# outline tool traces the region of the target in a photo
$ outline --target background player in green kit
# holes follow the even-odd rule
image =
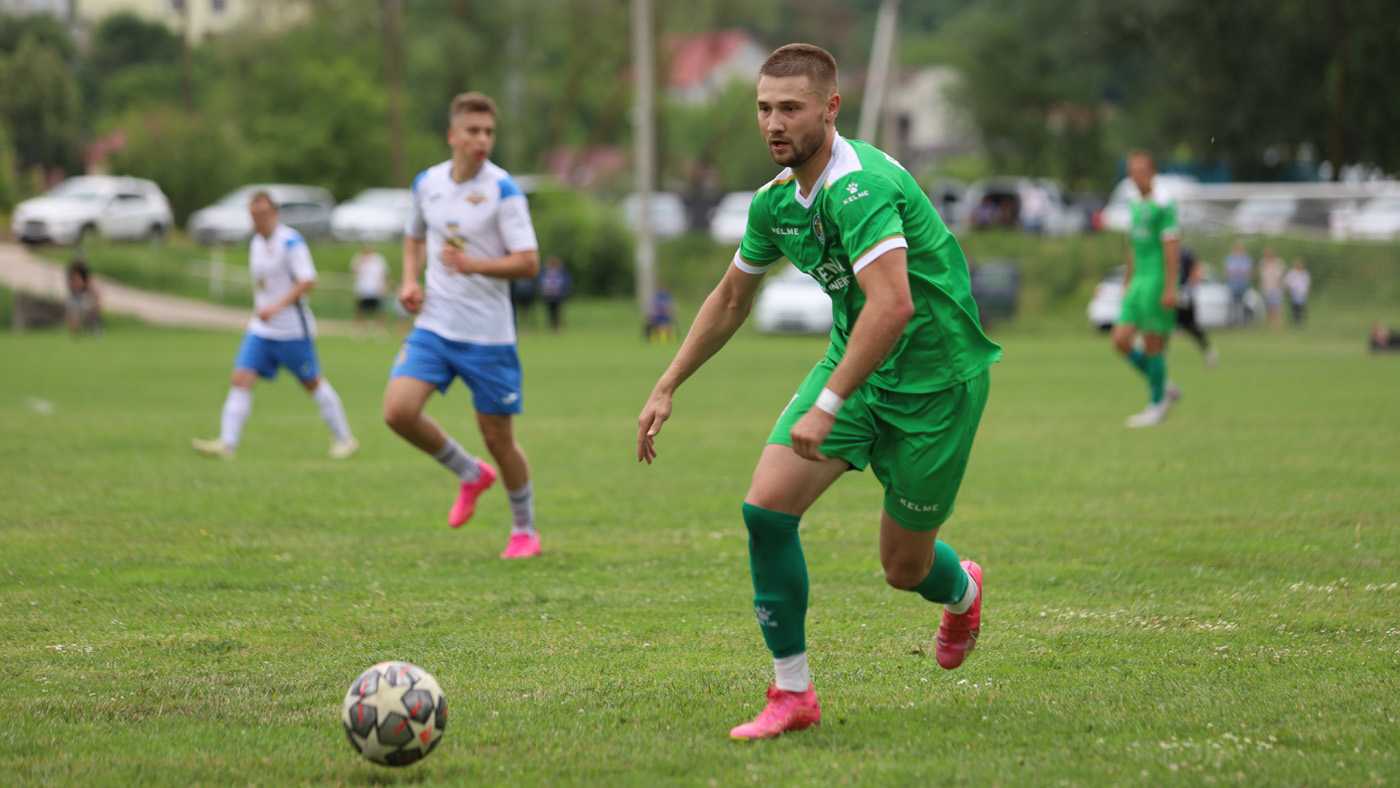
[[[866,143],[842,139],[834,127],[840,104],[834,58],[819,47],[792,43],[773,52],[761,68],[757,92],[758,123],[773,160],[787,168],[755,194],[745,237],[723,279],[705,301],[682,347],[651,393],[639,419],[638,458],[649,463],[656,458],[655,439],[671,412],[674,391],[728,340],[747,317],[763,273],[784,257],[818,281],[832,299],[834,324],[829,348],[779,417],[760,458],[741,510],[748,530],[756,618],[774,660],[776,680],[759,717],[730,731],[735,739],[767,738],[818,723],[821,712],[807,664],[805,636],[808,578],[798,533],[799,518],[844,471],[869,467],[885,489],[879,552],[888,584],[945,606],[937,637],[937,659],[944,668],[957,668],[974,646],[980,628],[982,569],[936,538],[952,509],[988,393],[988,370],[1001,354],[980,328],[963,253],[914,179],[893,159]]]
[[[1140,198],[1131,202],[1130,248],[1125,280],[1125,293],[1119,320],[1112,333],[1113,344],[1147,380],[1149,385],[1149,402],[1144,410],[1128,418],[1127,426],[1136,428],[1154,426],[1163,422],[1172,403],[1180,397],[1180,390],[1168,383],[1165,354],[1166,342],[1176,324],[1175,313],[1180,256],[1180,235],[1175,202],[1154,189],[1155,165],[1149,153],[1137,151],[1130,154],[1128,160],[1129,175],[1140,193]],[[1136,348],[1136,338],[1142,334],[1142,349]]]

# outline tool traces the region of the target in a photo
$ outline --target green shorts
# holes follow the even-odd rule
[[[1176,322],[1175,310],[1167,309],[1162,306],[1163,284],[1158,281],[1143,281],[1132,283],[1124,296],[1119,319],[1120,324],[1132,325],[1141,332],[1168,336],[1173,332]]]
[[[913,394],[895,393],[864,384],[845,401],[821,450],[824,455],[844,460],[858,471],[869,465],[885,490],[884,510],[904,528],[922,532],[940,527],[949,517],[970,456],[972,444],[989,392],[989,372],[984,370],[970,379],[938,392]],[[824,358],[809,374],[778,419],[767,443],[791,446],[790,428],[812,407],[836,365]]]

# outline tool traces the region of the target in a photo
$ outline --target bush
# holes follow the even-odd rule
[[[21,200],[20,187],[13,148],[10,143],[3,124],[0,124],[0,212],[8,212]]]
[[[632,237],[613,208],[584,193],[556,188],[547,188],[533,192],[529,197],[533,222],[539,239],[541,260],[557,255],[564,261],[573,278],[575,293],[602,296],[630,294],[633,287],[634,247]]]
[[[188,114],[177,108],[168,106],[128,112],[111,124],[112,130],[120,130],[126,137],[126,145],[113,155],[110,163],[113,173],[147,178],[158,183],[170,200],[178,224],[183,225],[190,213],[212,202],[240,184],[246,172],[245,146],[232,128],[217,125],[202,116]]]

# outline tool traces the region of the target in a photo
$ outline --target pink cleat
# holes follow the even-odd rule
[[[936,657],[940,666],[949,670],[959,667],[974,648],[980,631],[980,616],[985,593],[982,577],[982,569],[977,563],[963,560],[962,565],[978,588],[978,596],[969,610],[962,614],[953,614],[945,608],[936,638]]]
[[[541,552],[541,543],[537,532],[531,532],[512,533],[505,549],[500,557],[504,559],[522,559],[538,556]]]
[[[775,684],[767,690],[768,703],[764,709],[753,721],[733,728],[730,732],[730,739],[741,741],[772,738],[789,731],[802,730],[820,723],[821,710],[819,701],[812,685],[802,692],[780,690]]]
[[[497,473],[491,465],[484,461],[478,461],[479,473],[477,480],[470,482],[462,482],[458,496],[449,514],[448,522],[451,527],[458,528],[470,520],[474,513],[479,496],[496,481]]]

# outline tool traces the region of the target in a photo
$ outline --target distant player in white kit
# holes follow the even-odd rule
[[[471,389],[480,432],[503,477],[512,510],[513,528],[502,558],[528,558],[540,554],[540,540],[534,524],[533,501],[527,461],[513,434],[512,417],[522,411],[521,375],[508,280],[535,277],[539,269],[537,242],[524,196],[505,171],[488,160],[495,141],[495,102],[478,92],[456,96],[450,106],[447,140],[453,157],[422,172],[413,183],[413,212],[405,231],[403,273],[399,299],[404,308],[419,315],[392,369],[384,401],[384,420],[395,432],[458,476],[461,488],[447,520],[458,528],[473,516],[478,498],[498,477],[493,466],[470,455],[422,411],[434,388],[444,393],[458,376]],[[426,293],[418,277],[426,265]]]
[[[299,232],[279,222],[278,206],[266,191],[253,194],[248,207],[256,230],[250,242],[249,265],[254,287],[254,313],[234,364],[230,389],[222,411],[220,436],[215,439],[194,439],[192,448],[206,456],[233,458],[252,405],[252,387],[258,377],[274,379],[280,367],[286,367],[316,401],[322,417],[332,432],[331,458],[348,459],[357,449],[340,399],[328,380],[321,377],[314,341],[316,322],[304,299],[316,283],[316,272],[308,247]]]

